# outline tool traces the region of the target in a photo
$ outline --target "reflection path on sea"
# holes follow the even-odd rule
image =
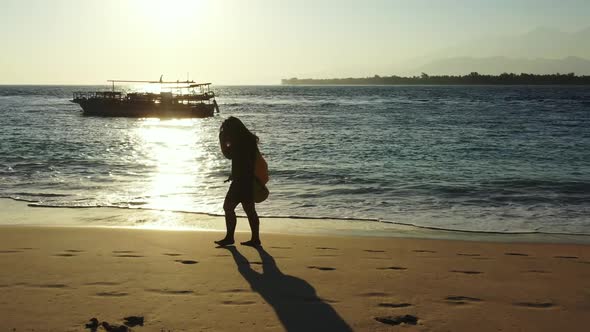
[[[220,204],[225,186],[218,176],[210,176],[228,171],[229,163],[221,159],[217,150],[218,146],[211,138],[216,138],[215,132],[216,126],[212,126],[205,120],[199,119],[166,120],[152,119],[145,119],[128,134],[136,137],[139,158],[138,162],[152,169],[144,175],[146,183],[143,194],[139,195],[140,201],[136,203],[148,208],[181,211],[186,210],[209,211],[215,211],[215,206]]]

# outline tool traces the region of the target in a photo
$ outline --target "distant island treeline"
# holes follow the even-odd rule
[[[476,72],[473,72],[467,75],[459,76],[448,75],[434,76],[423,73],[419,76],[406,77],[396,76],[382,76],[376,75],[372,77],[356,78],[310,79],[312,78],[300,79],[296,78],[282,79],[282,85],[590,85],[590,76],[578,76],[573,73],[563,74],[529,74],[523,73],[519,74],[509,73],[505,73],[498,75],[483,75]]]

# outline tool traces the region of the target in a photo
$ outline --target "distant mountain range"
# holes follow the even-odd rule
[[[406,69],[403,73],[413,75],[423,72],[436,75],[448,74],[457,75],[476,71],[485,74],[499,74],[504,72],[546,74],[575,72],[580,75],[590,75],[590,27],[574,32],[565,32],[550,28],[540,27],[523,34],[512,36],[495,36],[474,40],[456,45],[413,60],[403,65]]]
[[[354,66],[337,68],[329,68],[323,71],[299,74],[298,77],[314,77],[318,79],[327,79],[335,77],[358,77],[378,75],[384,76],[397,75],[404,77],[420,76],[423,72],[429,75],[467,75],[474,72],[484,75],[499,75],[503,73],[525,73],[539,75],[562,73],[560,74],[574,73],[578,75],[590,75],[590,27],[573,32],[564,32],[553,28],[540,27],[519,35],[490,36],[456,44],[437,51],[430,52],[422,56],[409,58],[405,60],[396,60],[386,64],[380,64],[369,62]]]
[[[523,34],[512,36],[492,36],[478,39],[452,46],[431,54],[432,57],[439,58],[444,58],[464,56],[477,57],[503,56],[513,58],[525,58],[532,59],[536,58],[559,59],[574,56],[585,58],[590,58],[590,27],[574,32],[565,32],[550,28],[540,27]]]

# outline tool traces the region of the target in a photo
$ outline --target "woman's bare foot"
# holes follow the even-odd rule
[[[233,239],[223,238],[225,239],[214,241],[214,244],[215,242],[218,246],[222,247],[235,244]]]
[[[254,247],[260,247],[261,245],[261,241],[259,240],[248,240],[250,241],[242,242],[241,241],[241,245],[249,246]]]

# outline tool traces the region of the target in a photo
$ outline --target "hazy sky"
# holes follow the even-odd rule
[[[539,27],[548,27],[567,32],[573,32],[589,27],[590,0],[381,0],[317,0],[313,1],[301,0],[164,0],[83,0],[0,0],[0,84],[40,83],[75,84],[102,83],[108,79],[158,79],[161,73],[168,79],[184,79],[189,71],[191,79],[222,84],[275,84],[287,77],[365,76],[375,74],[390,75],[411,64],[412,60],[458,44],[499,35],[512,36],[522,34]]]

